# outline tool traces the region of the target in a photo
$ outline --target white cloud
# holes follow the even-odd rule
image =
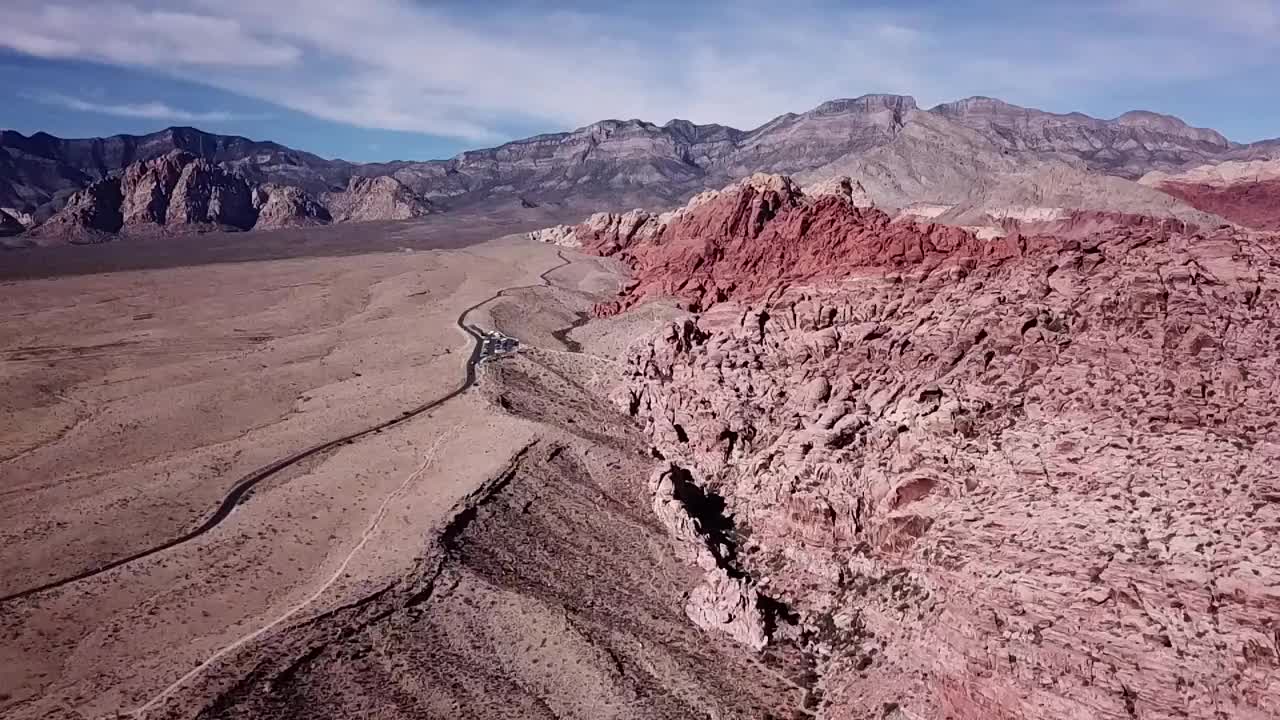
[[[287,65],[299,59],[299,50],[286,44],[259,37],[245,29],[235,17],[143,8],[132,4],[105,2],[44,3],[17,0],[4,11],[6,30],[0,34],[0,45],[43,58],[92,60],[115,64],[152,67],[185,66],[267,67]]]
[[[642,118],[658,122],[676,117],[752,128],[785,111],[802,111],[829,99],[878,91],[912,93],[925,105],[978,93],[1061,110],[1064,97],[1076,98],[1229,73],[1238,63],[1255,62],[1266,40],[1253,36],[1222,41],[1222,34],[1184,31],[1169,9],[1141,34],[1121,25],[1134,17],[1117,11],[1043,19],[1044,7],[1007,17],[1005,3],[965,22],[916,13],[740,2],[687,18],[541,11],[487,7],[483,15],[466,16],[406,0],[366,0],[360,3],[317,3],[301,0],[175,0],[159,10],[153,0],[105,5],[84,0],[47,4],[34,0],[9,0],[0,46],[43,57],[74,58],[147,69],[264,100],[318,117],[355,126],[442,134],[481,143],[503,139],[513,127],[567,128],[609,117]],[[1277,4],[1258,0],[1221,0],[1243,24],[1266,16]],[[1123,0],[1099,6],[1112,11],[1158,0]],[[1190,12],[1194,0],[1166,0]]]
[[[137,103],[105,103],[53,92],[21,93],[22,98],[71,110],[119,116],[178,122],[207,123],[225,122],[241,118],[237,115],[223,111],[196,112],[179,109],[162,102],[156,101]]]

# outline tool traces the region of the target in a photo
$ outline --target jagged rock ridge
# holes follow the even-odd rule
[[[1268,718],[1280,713],[1280,628],[1273,616],[1280,552],[1268,530],[1280,522],[1273,409],[1280,396],[1280,331],[1269,309],[1280,297],[1276,236],[1128,218],[1091,218],[1056,234],[1014,232],[991,242],[952,228],[890,223],[850,204],[800,197],[786,178],[759,177],[714,196],[662,223],[650,216],[573,229],[585,247],[630,261],[636,276],[609,313],[665,292],[700,312],[635,345],[617,401],[643,424],[662,460],[655,478],[679,467],[700,492],[720,498],[736,527],[736,585],[725,592],[711,580],[692,593],[691,615],[751,646],[764,622],[750,612],[752,598],[767,596],[795,613],[797,630],[765,633],[765,643],[800,642],[817,661],[816,718]],[[653,481],[655,509],[670,506],[671,491]],[[676,537],[689,535],[689,524],[669,523]]]
[[[180,148],[240,173],[253,182],[299,186],[313,195],[344,190],[353,177],[392,176],[421,196],[448,206],[559,203],[604,209],[678,204],[706,187],[719,187],[758,171],[790,173],[807,182],[848,174],[861,182],[875,203],[888,210],[919,203],[944,206],[956,222],[967,223],[987,209],[1021,206],[1173,214],[1190,210],[1178,200],[1130,182],[1145,173],[1209,161],[1278,157],[1277,142],[1234,145],[1214,131],[1190,127],[1173,117],[1137,111],[1109,120],[1023,108],[988,98],[972,98],[923,110],[908,96],[870,95],[825,103],[805,113],[786,113],[750,131],[678,120],[659,125],[639,120],[606,120],[573,131],[540,135],[492,148],[465,152],[446,160],[358,164],[320,158],[275,144],[175,128],[150,135],[78,140],[5,132],[0,142],[0,205],[47,217],[71,192],[141,160],[149,160]]]
[[[309,226],[328,223],[407,219],[423,216],[431,211],[430,203],[390,177],[353,179],[347,191],[326,194],[325,199],[336,213],[298,187],[273,184],[255,185],[238,173],[184,151],[174,151],[166,155],[127,166],[122,173],[105,178],[71,195],[64,208],[31,232],[31,236],[44,241],[101,242],[118,233],[132,234],[167,233],[215,229],[240,230]]]

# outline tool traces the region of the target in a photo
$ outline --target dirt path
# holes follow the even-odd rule
[[[190,680],[196,677],[221,658],[259,637],[290,619],[311,605],[344,576],[350,563],[365,546],[385,516],[390,505],[407,487],[427,470],[435,459],[438,448],[455,431],[451,431],[438,438],[429,450],[425,459],[401,484],[386,497],[350,552],[345,556],[333,574],[310,595],[264,626],[237,639],[213,653],[210,657],[130,713],[135,717],[144,717],[148,711]]]

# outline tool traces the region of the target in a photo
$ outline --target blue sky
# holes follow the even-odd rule
[[[273,140],[326,156],[356,160],[429,159],[540,132],[569,129],[608,117],[637,117],[661,123],[673,117],[751,128],[787,111],[801,112],[826,100],[875,92],[911,93],[923,106],[979,94],[1054,111],[1081,111],[1108,118],[1134,108],[1168,112],[1241,141],[1280,136],[1280,0],[1078,0],[1070,3],[999,0],[836,3],[826,0],[707,2],[660,0],[630,3],[505,1],[481,2],[241,0],[7,0],[0,36],[0,127],[73,136],[147,132],[176,124]]]

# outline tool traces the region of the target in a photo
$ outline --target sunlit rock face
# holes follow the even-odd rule
[[[692,596],[691,616],[744,643],[799,642],[816,657],[821,718],[1268,718],[1280,715],[1279,585],[1280,447],[1275,418],[1280,335],[1272,308],[1280,298],[1277,239],[1153,222],[1096,223],[1057,235],[1012,233],[988,241],[956,229],[890,221],[882,214],[830,198],[809,199],[780,179],[741,184],[645,233],[578,230],[584,248],[622,257],[635,269],[632,284],[603,313],[617,312],[659,295],[675,296],[696,313],[635,346],[616,400],[644,426],[663,462],[653,486],[656,506],[673,513],[662,474],[679,467],[704,496],[719,499],[738,575],[732,584],[710,577]],[[765,598],[789,609],[796,627],[773,628],[749,606]],[[709,523],[670,522],[679,538]],[[714,548],[706,531],[684,542]]]

